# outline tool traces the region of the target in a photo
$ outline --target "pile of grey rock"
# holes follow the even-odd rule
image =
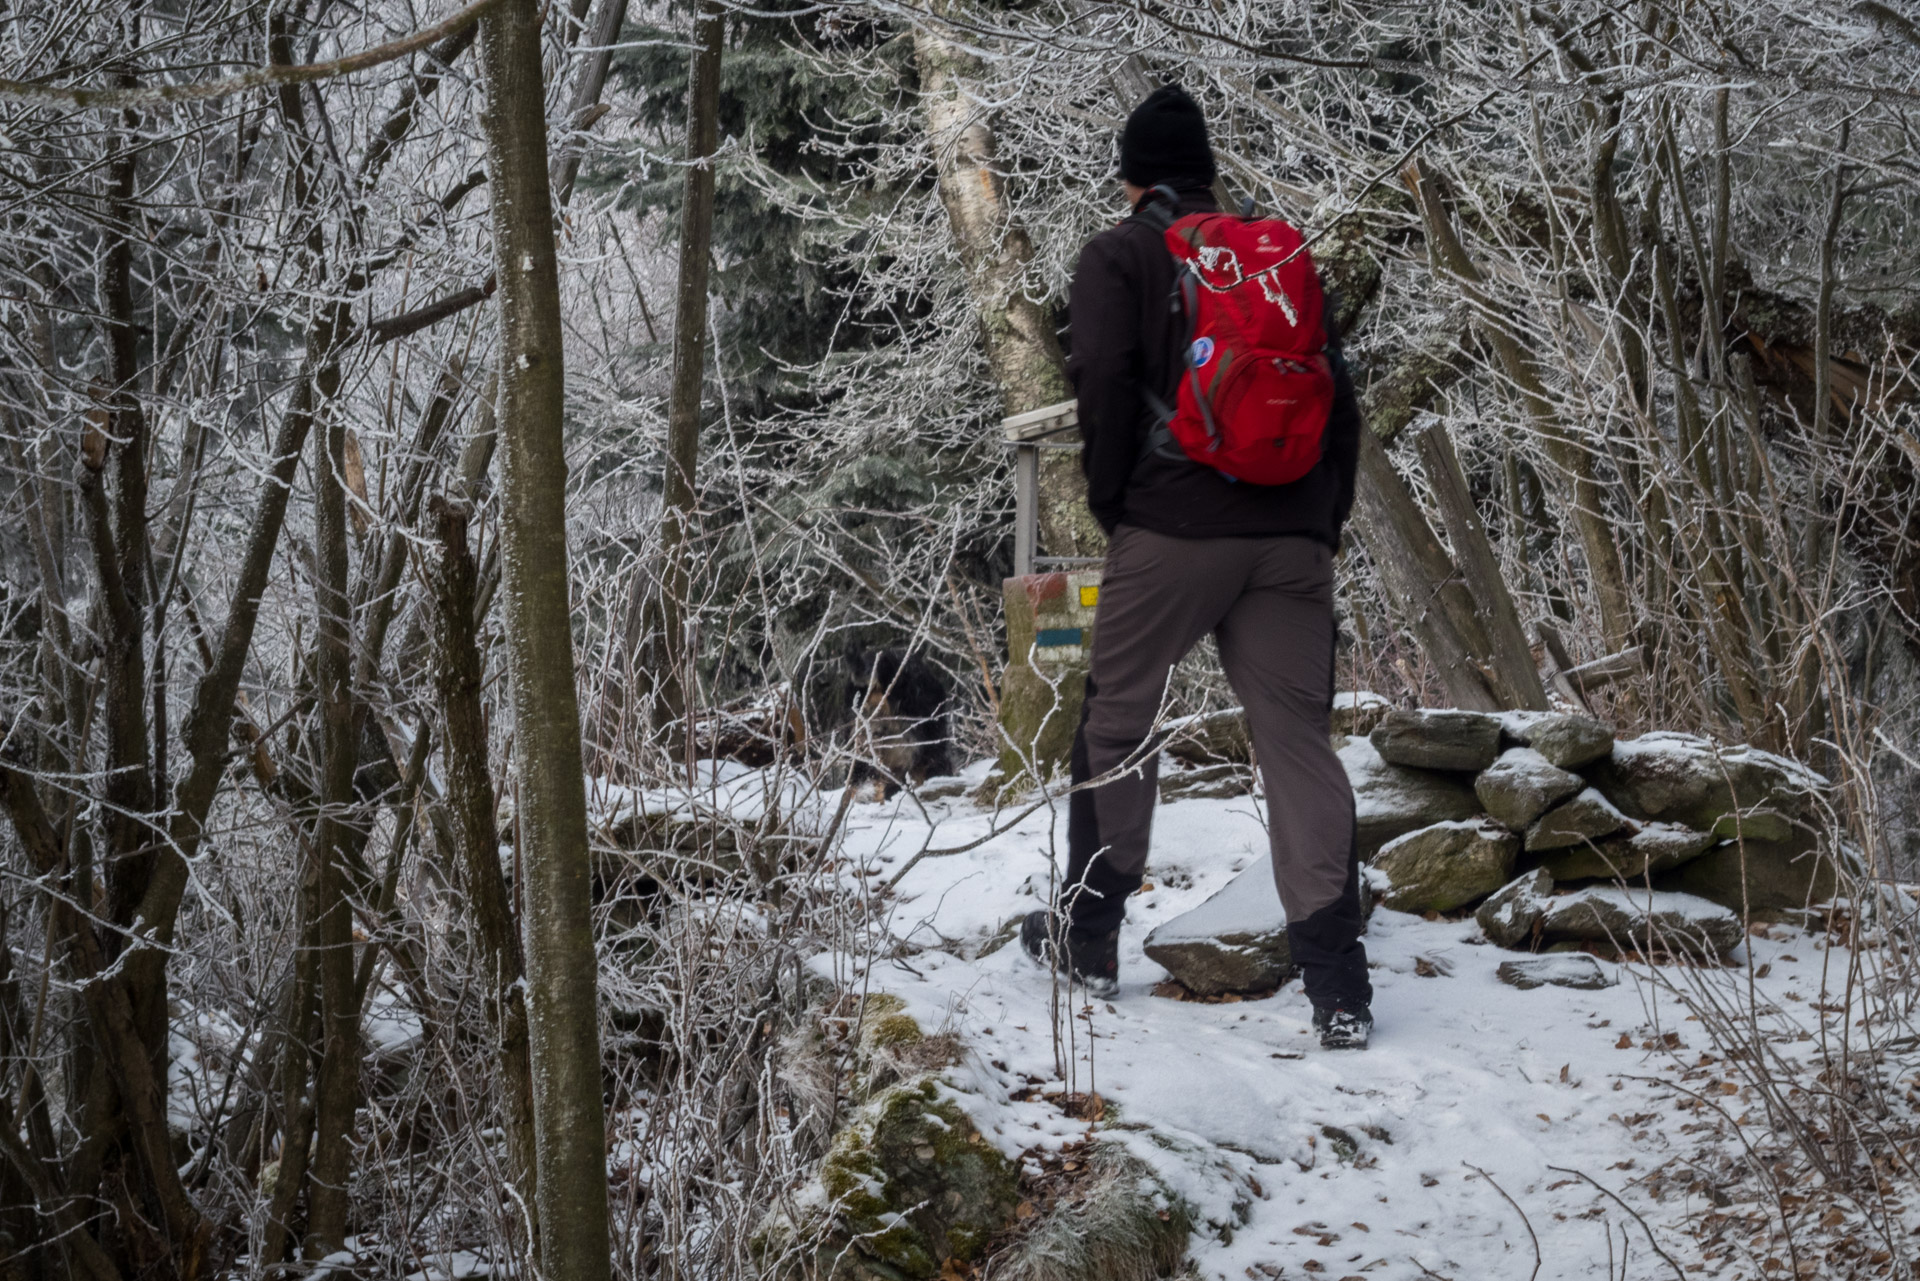
[[[1722,954],[1738,944],[1748,921],[1803,910],[1835,893],[1834,861],[1821,842],[1831,786],[1814,771],[1771,753],[1663,731],[1623,740],[1591,716],[1555,713],[1483,713],[1455,710],[1390,710],[1366,734],[1336,735],[1336,745],[1355,792],[1359,852],[1385,907],[1424,915],[1472,910],[1490,942],[1527,951],[1604,944],[1620,952]],[[1204,995],[1271,987],[1289,973],[1281,919],[1251,920],[1250,869],[1217,897],[1238,900],[1232,912],[1212,901],[1154,931],[1147,950],[1188,987]],[[1209,951],[1201,925],[1232,914],[1233,940]]]

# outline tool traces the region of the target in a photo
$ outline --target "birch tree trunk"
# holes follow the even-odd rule
[[[500,299],[499,447],[504,630],[515,735],[514,761],[525,897],[523,910],[542,1272],[567,1281],[602,1281],[610,1276],[605,1143],[580,720],[575,688],[565,516],[567,471],[563,445],[564,380],[562,330],[544,109],[539,7],[535,0],[506,0],[482,19],[492,228]]]
[[[915,53],[940,192],[980,322],[985,353],[1008,416],[1058,403],[1071,397],[1060,347],[1047,309],[1020,289],[1020,280],[1034,254],[1031,243],[1006,206],[1003,176],[995,166],[996,140],[985,109],[968,95],[967,84],[980,76],[979,61],[922,25],[915,30]],[[1050,556],[1094,556],[1103,554],[1106,538],[1084,503],[1084,481],[1075,450],[1042,450],[1040,484],[1040,545]]]

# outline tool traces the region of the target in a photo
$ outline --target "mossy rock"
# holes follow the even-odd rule
[[[906,1011],[905,1002],[896,995],[883,993],[869,996],[863,1003],[861,1017],[860,1049],[863,1057],[871,1057],[876,1051],[918,1044],[925,1037],[917,1021]]]
[[[1841,889],[1833,858],[1820,850],[1816,841],[1805,833],[1795,833],[1795,838],[1780,843],[1751,839],[1721,843],[1655,883],[1660,888],[1694,894],[1741,912],[1800,909],[1829,900]]]
[[[820,1248],[821,1259],[838,1259],[833,1276],[891,1281],[931,1281],[949,1264],[971,1263],[1011,1223],[1018,1200],[1018,1168],[982,1137],[962,1108],[944,1093],[938,1078],[929,1074],[882,1090],[837,1134],[818,1175],[834,1221]]]
[[[884,992],[868,995],[862,1005],[851,1086],[855,1102],[864,1102],[895,1083],[940,1071],[959,1062],[959,1044],[950,1034],[927,1035],[899,997]]]

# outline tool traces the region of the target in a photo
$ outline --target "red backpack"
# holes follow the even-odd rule
[[[1189,458],[1234,479],[1262,485],[1284,485],[1301,479],[1319,462],[1334,393],[1322,318],[1323,297],[1317,271],[1298,231],[1283,221],[1202,212],[1176,218],[1177,198],[1170,188],[1156,187],[1142,211],[1161,231],[1178,267],[1173,306],[1185,319],[1181,378],[1172,407],[1149,391],[1148,402],[1158,419],[1145,447],[1168,456]]]

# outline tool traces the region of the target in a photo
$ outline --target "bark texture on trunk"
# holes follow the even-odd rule
[[[495,796],[488,761],[488,739],[481,697],[485,673],[475,634],[477,572],[468,539],[468,514],[465,508],[436,497],[430,507],[442,551],[435,582],[436,678],[443,716],[446,798],[489,988],[487,1008],[494,1023],[512,1173],[527,1207],[537,1206],[537,1171],[523,978],[524,964],[508,888],[500,866]]]
[[[604,1118],[597,1022],[597,990],[579,712],[575,687],[565,515],[563,342],[544,109],[539,6],[535,0],[506,0],[483,20],[482,46],[487,86],[485,110],[501,333],[498,414],[504,630],[515,735],[514,767],[524,874],[523,944],[526,958],[542,1272],[569,1281],[602,1281],[610,1274]]]
[[[661,534],[662,576],[657,624],[663,644],[654,705],[658,722],[671,723],[686,715],[689,695],[687,681],[690,658],[686,633],[686,605],[690,582],[688,547],[697,517],[696,480],[707,333],[709,269],[714,208],[714,175],[710,159],[717,147],[717,120],[724,12],[713,0],[706,0],[696,27],[697,50],[692,60],[687,120],[687,165],[684,181]]]
[[[1486,682],[1506,707],[1540,710],[1548,709],[1546,694],[1512,596],[1491,543],[1473,501],[1470,489],[1445,426],[1437,424],[1423,429],[1417,436],[1423,467],[1454,551],[1454,560],[1475,607],[1475,615],[1487,640],[1481,665]]]
[[[1049,310],[1021,289],[1021,280],[1033,255],[1031,242],[1006,205],[1003,176],[996,166],[996,139],[986,111],[968,92],[967,85],[980,75],[978,60],[925,26],[915,29],[914,48],[941,197],[980,322],[985,354],[1008,416],[1058,403],[1072,396]],[[1085,505],[1085,483],[1073,451],[1043,450],[1040,483],[1040,546],[1047,555],[1096,556],[1103,554],[1106,538]]]
[[[1571,488],[1574,522],[1584,553],[1604,634],[1611,649],[1624,648],[1633,633],[1634,609],[1616,533],[1604,510],[1605,489],[1588,445],[1575,437],[1557,412],[1537,367],[1485,288],[1485,277],[1461,243],[1451,215],[1432,178],[1414,161],[1406,170],[1407,183],[1418,204],[1436,265],[1453,277],[1476,316],[1476,328],[1493,352],[1545,446],[1550,458]]]
[[[330,415],[314,438],[317,579],[315,679],[319,718],[320,773],[312,850],[314,910],[311,943],[315,949],[321,1001],[321,1043],[314,1095],[315,1132],[310,1170],[308,1227],[304,1253],[308,1259],[320,1259],[342,1248],[346,1236],[360,1057],[360,1008],[355,998],[353,924],[345,863],[352,838],[349,829],[356,755],[353,728],[348,582],[349,560],[344,471],[346,431],[339,415]],[[322,386],[329,400],[334,388]]]

